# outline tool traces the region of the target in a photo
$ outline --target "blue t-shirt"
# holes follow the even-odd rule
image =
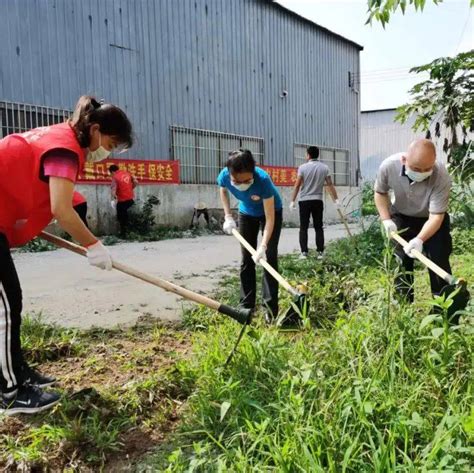
[[[260,217],[265,215],[264,211],[263,200],[274,197],[275,206],[275,210],[278,211],[282,209],[282,201],[278,191],[267,172],[260,168],[256,167],[254,173],[254,182],[247,191],[241,191],[232,185],[228,168],[224,168],[220,173],[217,179],[217,184],[221,187],[226,188],[235,197],[239,200],[239,211],[243,214],[256,217]]]

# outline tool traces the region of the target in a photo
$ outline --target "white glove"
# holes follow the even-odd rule
[[[383,227],[384,227],[387,238],[391,239],[391,233],[393,232],[397,232],[397,227],[395,223],[392,219],[387,219],[382,221]]]
[[[339,199],[335,199],[334,203],[336,208],[336,209],[340,210],[342,209],[342,205],[340,203]]]
[[[289,207],[289,208],[291,211],[296,210],[296,205],[295,201],[291,201]]]
[[[232,230],[237,228],[236,222],[235,221],[232,216],[233,215],[227,215],[226,214],[225,219],[223,226],[223,230],[226,234],[231,235],[232,235]]]
[[[257,250],[255,254],[256,255],[251,256],[256,265],[257,264],[262,260],[266,261],[266,253],[267,247],[266,245],[262,243]]]
[[[87,256],[89,263],[93,266],[110,271],[112,268],[112,260],[109,252],[101,242],[97,240],[97,242],[87,247]]]
[[[410,240],[406,246],[404,248],[404,252],[411,258],[415,258],[415,256],[411,254],[412,250],[416,250],[421,253],[423,250],[423,241],[419,238],[415,238],[411,240]]]
[[[117,203],[115,199],[113,201],[112,199],[110,204],[112,209],[115,210],[116,210]]]

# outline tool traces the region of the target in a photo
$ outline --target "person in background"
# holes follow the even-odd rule
[[[73,196],[73,204],[72,204],[74,209],[78,214],[81,219],[87,228],[89,228],[87,220],[87,201],[85,197],[80,192],[76,191],[74,191]]]
[[[452,182],[444,164],[436,160],[436,151],[433,143],[426,139],[418,139],[411,144],[406,152],[397,153],[384,160],[379,168],[374,187],[374,201],[388,239],[392,232],[398,232],[409,243],[404,247],[394,242],[396,255],[404,270],[396,279],[396,286],[398,294],[410,303],[414,302],[413,276],[414,262],[413,249],[423,252],[436,264],[449,273],[451,273],[449,258],[452,250],[452,241],[450,231],[450,218],[447,212],[450,192]],[[447,283],[429,269],[430,286],[433,296],[439,295]],[[393,190],[394,200],[391,204],[388,193]]]
[[[244,149],[239,149],[230,153],[226,166],[220,173],[217,179],[217,183],[220,187],[220,196],[225,213],[224,232],[230,235],[237,226],[231,213],[229,195],[229,191],[239,202],[239,229],[241,234],[253,247],[257,249],[258,233],[262,230],[262,240],[257,250],[257,254],[253,258],[243,246],[240,273],[240,303],[244,308],[254,309],[256,302],[256,269],[255,265],[263,259],[278,271],[278,247],[282,225],[282,201],[278,191],[268,174],[262,169],[257,167],[251,151]],[[263,303],[266,308],[266,322],[271,323],[278,315],[278,282],[268,273],[264,270],[263,279]]]
[[[316,247],[319,259],[322,258],[325,243],[324,239],[323,218],[324,205],[323,200],[324,185],[326,184],[328,191],[331,195],[337,208],[341,208],[336,190],[329,175],[329,169],[327,165],[319,161],[319,148],[315,146],[309,146],[307,150],[306,158],[307,162],[298,167],[297,179],[295,183],[289,208],[294,211],[297,208],[295,202],[298,195],[300,223],[299,240],[301,253],[300,258],[305,260],[308,256],[308,230],[311,216],[312,217],[316,239]]]
[[[117,165],[110,165],[109,170],[112,177],[111,189],[112,195],[112,199],[111,204],[113,209],[116,209],[120,230],[120,236],[124,238],[127,234],[129,225],[128,220],[129,220],[128,211],[134,204],[134,190],[138,183],[137,179],[129,172],[124,170],[120,170]]]
[[[95,162],[105,160],[113,150],[122,146],[127,148],[132,145],[132,126],[124,112],[113,104],[101,104],[91,96],[81,96],[70,120],[64,123],[35,129],[19,134],[12,134],[0,140],[0,373],[0,414],[11,415],[20,413],[33,414],[50,408],[60,400],[59,394],[42,390],[55,382],[54,378],[40,373],[30,367],[23,356],[20,333],[21,329],[22,291],[10,249],[22,245],[39,235],[54,217],[61,227],[76,241],[87,249],[87,258],[91,265],[107,270],[113,268],[109,252],[84,224],[72,207],[74,187],[78,173],[87,162]]]

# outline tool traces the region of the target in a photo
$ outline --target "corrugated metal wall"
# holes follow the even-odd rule
[[[293,165],[293,143],[311,143],[350,150],[352,176],[357,169],[358,143],[359,97],[348,85],[348,72],[359,75],[359,50],[355,45],[310,24],[263,0],[0,0],[0,99],[70,109],[79,95],[88,92],[122,106],[133,120],[139,140],[130,155],[145,158],[168,158],[170,153],[169,125],[177,125],[261,137],[265,139],[265,164]],[[279,97],[284,89],[289,92],[286,98]]]
[[[363,180],[374,180],[376,176],[378,169],[383,160],[392,154],[404,151],[413,140],[418,137],[424,137],[426,133],[414,133],[411,127],[415,119],[411,119],[404,125],[394,121],[396,110],[379,110],[381,111],[365,112],[361,113],[361,130],[360,157],[361,173]]]
[[[379,167],[384,159],[395,153],[401,152],[406,150],[411,142],[417,138],[425,138],[425,132],[415,132],[411,129],[416,118],[412,117],[404,124],[395,121],[396,109],[383,110],[362,112],[361,117],[361,131],[360,154],[361,175],[363,180],[374,180]],[[443,149],[444,140],[447,136],[447,131],[442,125],[439,137],[434,136],[434,123],[431,128],[433,140],[436,148],[437,158],[443,162],[447,162],[447,156]],[[460,127],[457,132],[459,140],[462,141],[462,130]],[[470,138],[474,137],[474,134],[469,133]]]

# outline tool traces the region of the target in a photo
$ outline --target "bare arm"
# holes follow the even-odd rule
[[[262,244],[267,246],[271,238],[274,229],[275,219],[275,208],[274,197],[273,197],[263,200],[265,216],[266,221],[263,233]]]
[[[428,220],[426,221],[417,237],[418,238],[425,242],[430,238],[438,231],[442,224],[446,214],[434,214],[430,213]]]
[[[117,193],[116,195],[117,189],[117,184],[115,180],[116,179],[112,179],[111,186],[111,191],[112,199],[115,200],[117,199]]]
[[[337,192],[332,182],[332,180],[330,176],[327,176],[325,179],[327,190],[331,196],[334,201],[338,200],[338,197]]]
[[[220,196],[224,211],[225,216],[230,215],[231,215],[230,202],[229,195],[227,189],[223,187],[220,187]]]
[[[56,177],[50,177],[49,183],[51,207],[52,213],[57,220],[60,226],[72,237],[83,246],[87,247],[99,240],[88,230],[72,206],[72,198],[74,190],[74,183],[67,179]]]
[[[132,175],[132,185],[133,189],[137,187],[138,185],[138,181],[136,177]]]
[[[291,200],[293,202],[295,202],[300,189],[302,184],[303,184],[303,178],[300,176],[298,176],[294,186],[292,195]]]
[[[374,192],[374,200],[381,220],[387,220],[391,219],[390,210],[390,205],[389,198],[388,194],[383,194],[378,192]]]

